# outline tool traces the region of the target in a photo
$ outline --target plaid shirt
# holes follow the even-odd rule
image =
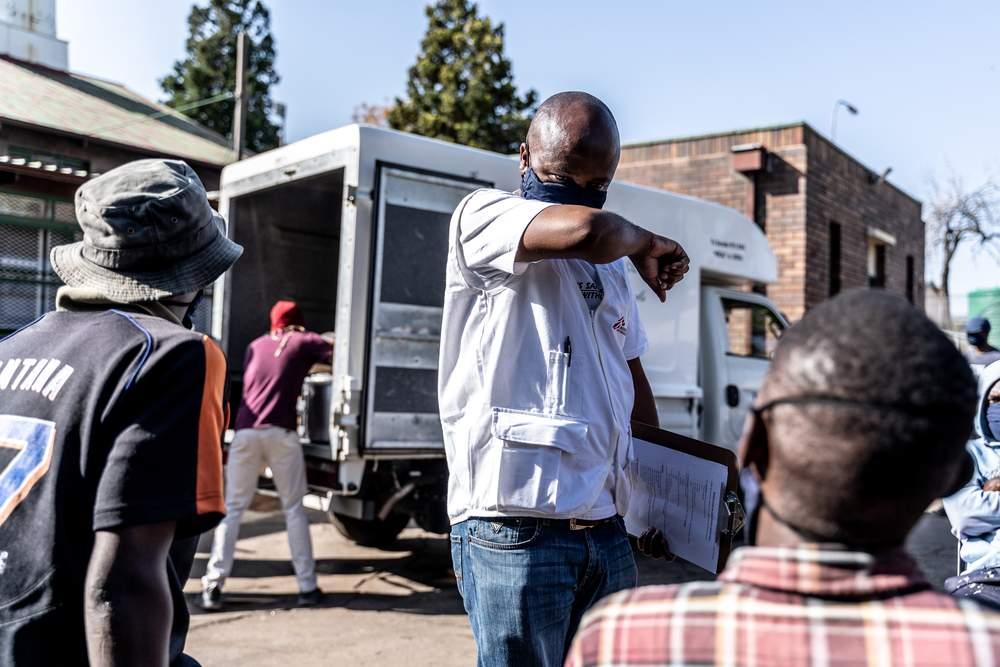
[[[736,551],[716,582],[695,582],[674,586],[649,586],[611,595],[586,615],[569,653],[567,667],[634,667],[656,665],[716,665],[774,667],[805,666],[989,666],[1000,664],[1000,615],[967,600],[959,600],[933,591],[913,561],[901,551],[877,559],[866,553],[809,545],[798,548],[745,547]]]

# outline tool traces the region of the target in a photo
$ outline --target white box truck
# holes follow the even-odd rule
[[[450,216],[461,199],[474,189],[490,186],[514,191],[520,184],[517,163],[512,157],[374,127],[352,124],[229,165],[221,175],[220,208],[229,221],[231,236],[246,248],[242,260],[214,286],[213,334],[221,340],[230,362],[231,393],[238,401],[244,351],[250,340],[266,331],[268,308],[279,297],[299,301],[311,329],[336,332],[332,372],[306,380],[300,429],[311,488],[325,496],[333,523],[347,536],[366,545],[391,542],[411,518],[431,532],[446,532],[445,494],[447,477],[436,398],[438,351]],[[648,229],[680,241],[691,256],[691,270],[663,304],[634,276],[641,314],[651,342],[643,361],[664,428],[733,448],[766,369],[770,354],[787,323],[770,301],[750,288],[776,280],[776,260],[757,224],[732,209],[690,197],[616,182],[611,186],[606,207]]]

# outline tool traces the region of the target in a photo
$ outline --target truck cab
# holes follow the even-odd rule
[[[445,501],[447,477],[437,403],[437,368],[450,216],[463,197],[483,186],[515,190],[519,183],[518,162],[510,157],[379,128],[352,124],[226,166],[221,178],[220,209],[229,221],[230,235],[246,249],[242,260],[214,286],[212,332],[222,343],[230,363],[231,396],[239,400],[244,350],[253,338],[267,331],[267,310],[278,298],[292,298],[300,304],[310,329],[336,335],[332,371],[308,378],[302,398],[300,434],[311,488],[322,497],[338,530],[362,544],[382,544],[392,540],[411,519],[432,533],[448,531]],[[614,183],[606,207],[647,228],[682,242],[692,259],[690,274],[670,292],[665,306],[633,275],[640,310],[651,344],[643,362],[655,394],[662,427],[735,448],[743,420],[767,368],[769,354],[786,323],[770,301],[751,289],[776,279],[776,260],[758,226],[737,212],[712,203],[651,188]]]

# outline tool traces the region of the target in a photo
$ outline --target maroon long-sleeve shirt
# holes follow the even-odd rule
[[[332,344],[313,332],[292,331],[276,334],[266,334],[254,340],[248,347],[245,358],[243,380],[243,395],[234,426],[236,430],[269,426],[276,426],[290,430],[296,429],[296,401],[301,392],[303,382],[311,367],[316,363],[328,362],[332,354]]]

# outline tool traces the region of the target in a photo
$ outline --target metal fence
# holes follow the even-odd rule
[[[17,329],[33,321],[46,312],[54,309],[56,292],[62,283],[51,267],[49,260],[50,250],[54,246],[81,240],[82,233],[76,223],[74,202],[0,190],[0,335]],[[210,333],[212,301],[210,286],[194,318],[195,330]]]
[[[49,265],[49,252],[54,246],[78,240],[82,235],[75,222],[73,202],[0,190],[0,332],[11,331],[29,323],[54,307],[56,290],[62,284]]]

